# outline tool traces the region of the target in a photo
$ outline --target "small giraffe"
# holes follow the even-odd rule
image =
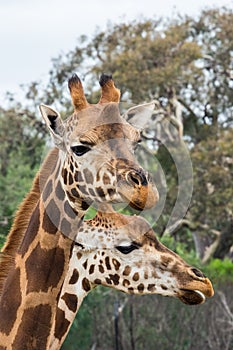
[[[83,222],[76,237],[76,241],[69,264],[69,268],[61,292],[49,350],[59,350],[84,298],[90,291],[98,285],[109,287],[131,294],[158,294],[177,297],[184,303],[191,305],[203,303],[206,297],[212,297],[214,292],[210,281],[202,272],[190,266],[176,254],[160,243],[148,222],[140,216],[127,216],[114,212],[110,205],[105,205],[96,215],[94,219]]]
[[[8,239],[2,251],[0,265],[1,298],[0,303],[0,350],[18,350],[23,348],[41,350],[47,349],[52,325],[56,314],[57,301],[67,271],[73,244],[73,240],[78,231],[86,211],[92,201],[100,202],[128,202],[132,206],[140,209],[153,206],[158,198],[157,191],[148,174],[136,162],[133,153],[133,149],[141,134],[121,117],[118,110],[119,92],[115,87],[112,78],[103,74],[100,81],[102,89],[102,95],[97,105],[89,105],[86,100],[80,80],[76,75],[69,80],[69,86],[75,111],[73,115],[64,122],[56,111],[49,107],[44,105],[40,107],[42,115],[48,127],[56,146],[50,153],[34,182],[32,190],[26,198],[18,212]]]

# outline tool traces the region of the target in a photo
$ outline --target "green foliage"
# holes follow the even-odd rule
[[[6,176],[0,176],[0,199],[1,203],[0,212],[1,218],[5,219],[4,223],[6,224],[0,227],[0,233],[6,235],[11,227],[13,216],[15,211],[27,192],[28,192],[31,186],[32,181],[36,173],[37,169],[31,169],[28,164],[23,164],[14,158],[9,160],[9,164],[8,169]],[[4,191],[5,188],[7,188],[8,192]]]
[[[215,286],[219,288],[223,282],[233,282],[233,264],[231,260],[226,258],[224,260],[216,259],[212,259],[207,265],[203,265],[200,260],[197,256],[194,248],[191,250],[185,239],[184,242],[177,241],[173,236],[165,235],[161,238],[161,242],[173,251],[175,252],[191,265],[197,267],[207,275],[215,285]]]
[[[229,282],[233,283],[233,264],[231,260],[226,258],[224,260],[216,259],[212,259],[209,264],[205,267],[205,270],[210,277],[213,282],[214,283],[219,287],[225,282]]]
[[[0,219],[1,223],[0,228],[0,234],[6,235],[12,223],[13,215],[23,198],[30,188],[33,179],[40,165],[44,144],[44,128],[41,122],[37,121],[36,117],[32,115],[30,111],[25,109],[19,104],[13,103],[11,107],[7,110],[0,109],[0,136],[1,140],[0,157]]]
[[[162,350],[171,349],[183,350],[184,349],[215,349],[216,339],[221,348],[229,350],[232,348],[226,346],[232,342],[232,329],[230,326],[230,320],[222,302],[221,295],[223,294],[229,308],[228,310],[232,310],[233,303],[231,295],[232,293],[232,284],[222,281],[219,287],[221,294],[215,288],[215,297],[209,300],[204,304],[199,306],[188,306],[183,304],[179,301],[172,298],[165,298],[161,296],[151,295],[141,297],[137,296],[126,296],[121,293],[97,288],[95,291],[91,292],[83,303],[69,335],[62,347],[63,350],[67,350],[78,349],[82,350],[89,349],[93,346],[98,350],[107,350],[115,348],[114,314],[114,307],[117,300],[121,310],[118,315],[118,332],[120,349],[137,349],[141,350],[148,349],[158,348]],[[208,338],[208,347],[206,342]],[[198,337],[193,335],[198,334]]]
[[[217,136],[202,140],[192,151],[192,157],[194,172],[194,190],[193,205],[191,210],[193,221],[199,221],[221,230],[225,227],[231,218],[233,210],[233,203],[232,199],[233,195],[233,188],[231,185],[233,182],[233,164],[232,159],[233,137],[233,132],[232,128],[227,130],[219,130]],[[199,190],[201,187],[202,191]]]
[[[25,90],[26,103],[24,107],[9,95],[10,105],[8,109],[0,109],[0,135],[1,139],[0,162],[0,171],[1,201],[0,216],[1,226],[0,233],[5,234],[11,225],[13,213],[24,195],[30,187],[30,183],[41,161],[42,150],[47,133],[40,119],[37,119],[35,109],[41,102],[54,105],[66,117],[72,110],[70,99],[64,92],[68,77],[78,68],[81,77],[84,76],[89,101],[97,101],[98,97],[96,79],[102,71],[111,72],[127,103],[139,103],[158,97],[164,107],[167,102],[169,88],[174,88],[184,108],[184,122],[187,147],[191,150],[194,172],[194,196],[187,215],[190,222],[196,227],[203,225],[230,235],[232,215],[232,165],[231,161],[232,139],[232,129],[226,128],[232,125],[232,48],[233,38],[232,23],[233,13],[231,9],[213,9],[204,10],[198,17],[193,18],[178,16],[172,19],[139,19],[128,23],[108,24],[108,30],[96,32],[93,38],[81,36],[76,47],[71,51],[54,59],[49,75],[49,82],[46,87],[34,81]],[[156,231],[161,235],[168,221],[175,203],[179,187],[177,172],[177,160],[182,165],[182,153],[176,152],[177,144],[170,144],[169,149],[160,144],[153,151],[164,172],[167,188],[163,187],[157,164],[151,156],[147,162],[145,156],[147,145],[150,149],[156,144],[144,139],[142,151],[138,153],[140,162],[150,173],[154,174],[160,193],[166,195],[165,206],[159,220],[149,212],[146,216],[151,222],[156,222]],[[185,241],[189,249],[194,249],[192,237],[181,229],[174,235],[177,241]],[[91,218],[95,213],[90,211],[85,218]],[[222,257],[224,251],[215,253]],[[177,157],[175,163],[171,153]],[[226,241],[232,242],[229,236]]]
[[[0,234],[0,251],[1,249],[2,248],[5,241],[5,236]]]
[[[95,215],[96,213],[96,209],[92,207],[90,207],[87,211],[85,215],[84,220],[88,220],[92,219]]]

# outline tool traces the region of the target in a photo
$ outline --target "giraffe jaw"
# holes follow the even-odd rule
[[[187,290],[183,289],[181,294],[177,297],[185,304],[192,305],[196,305],[204,303],[206,299],[206,297],[203,292],[202,292],[198,290]]]

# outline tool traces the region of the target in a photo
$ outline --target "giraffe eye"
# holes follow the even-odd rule
[[[139,249],[140,245],[134,242],[129,245],[125,245],[117,246],[116,249],[122,253],[124,254],[128,254],[134,250],[137,249]]]
[[[77,156],[81,156],[88,152],[89,150],[90,152],[90,147],[83,145],[78,145],[76,146],[72,146],[71,149]]]

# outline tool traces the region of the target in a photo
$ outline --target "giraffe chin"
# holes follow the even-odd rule
[[[201,291],[197,290],[182,290],[182,294],[181,294],[178,296],[179,300],[185,304],[190,305],[196,305],[204,303],[206,299],[206,297]]]

